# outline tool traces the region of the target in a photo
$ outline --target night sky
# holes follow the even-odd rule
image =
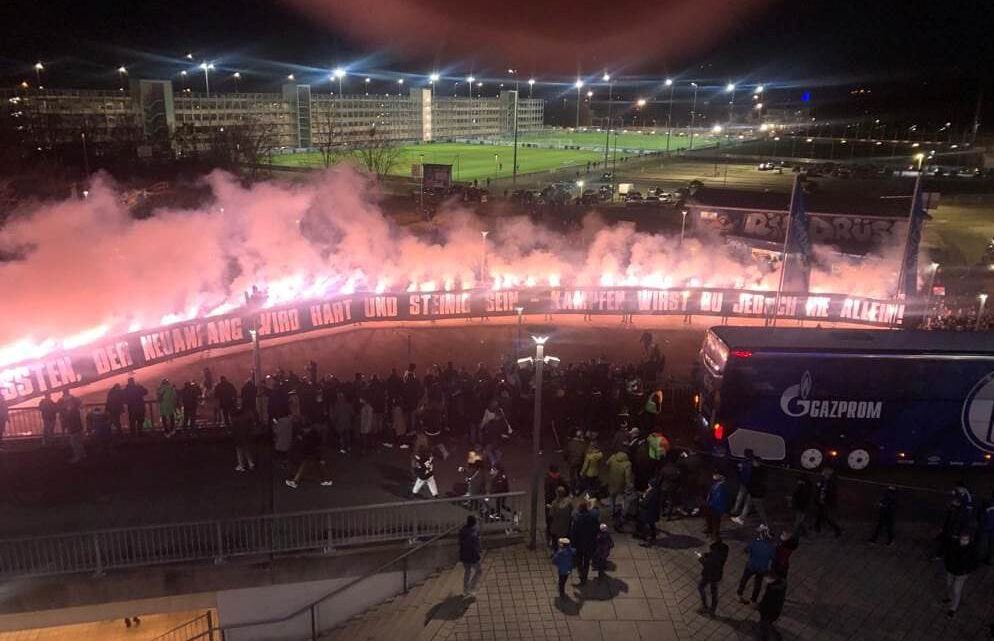
[[[888,104],[911,101],[921,108],[972,114],[979,85],[989,85],[994,52],[994,13],[989,2],[959,0],[950,3],[886,0],[777,2],[770,0],[669,0],[596,3],[561,0],[463,0],[285,0],[125,2],[90,0],[13,1],[0,5],[0,85],[35,79],[31,67],[38,59],[46,63],[45,83],[51,86],[114,87],[118,81],[114,68],[124,63],[133,77],[170,77],[204,59],[218,63],[218,82],[236,69],[250,88],[273,89],[292,71],[302,81],[325,81],[328,69],[340,63],[361,75],[373,70],[424,73],[435,68],[456,79],[470,71],[483,78],[503,78],[507,66],[516,66],[524,74],[566,82],[580,73],[589,77],[607,68],[617,76],[657,78],[667,75],[719,85],[729,80],[802,90],[814,89],[816,95],[841,95],[856,86],[873,86]],[[194,64],[182,58],[187,51],[195,53]]]

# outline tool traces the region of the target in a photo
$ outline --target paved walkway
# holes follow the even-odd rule
[[[758,613],[738,601],[734,592],[745,560],[743,549],[752,528],[729,528],[725,537],[731,549],[715,619],[697,614],[699,602],[696,586],[701,569],[694,552],[705,548],[699,518],[667,523],[654,549],[643,548],[627,535],[617,535],[612,558],[614,568],[603,582],[593,578],[581,589],[574,574],[565,600],[557,597],[554,570],[547,555],[518,546],[490,551],[485,558],[483,575],[474,601],[452,596],[435,611],[422,637],[436,641],[487,641],[503,639],[543,639],[579,641],[618,641],[735,640],[756,638]],[[919,546],[908,543],[887,547],[871,546],[848,534],[838,541],[830,535],[804,539],[793,558],[785,611],[777,626],[783,639],[808,641],[877,640],[966,641],[985,639],[994,575],[985,565],[968,579],[960,612],[950,621],[939,601],[944,595],[944,572],[941,562],[928,562]]]
[[[164,614],[142,615],[140,625],[127,628],[121,618],[88,623],[29,629],[9,632],[0,632],[0,641],[151,641],[164,633],[201,615],[203,611],[189,611]]]

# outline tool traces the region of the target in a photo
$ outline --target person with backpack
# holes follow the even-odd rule
[[[702,606],[698,613],[714,616],[718,603],[718,588],[723,575],[723,571],[729,552],[729,548],[722,540],[719,533],[714,536],[708,551],[704,554],[698,553],[698,559],[702,566],[701,577],[698,586],[698,590],[701,600]],[[711,602],[709,606],[706,594],[710,590]]]
[[[758,601],[764,578],[770,569],[775,552],[769,528],[765,525],[760,525],[757,529],[757,537],[746,546],[747,561],[737,589],[737,593],[740,601],[745,604],[754,603]],[[744,591],[750,579],[754,579],[752,591],[751,600],[744,597]]]

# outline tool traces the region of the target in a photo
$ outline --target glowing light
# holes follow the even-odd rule
[[[334,69],[333,74],[335,78],[340,80],[346,76],[346,72],[344,68],[339,67]]]
[[[734,91],[736,87],[737,86],[733,83],[728,83],[725,88],[726,92],[730,93]]]
[[[671,78],[667,78],[664,83],[666,87],[667,86],[668,87],[673,85],[673,81]]]
[[[584,84],[583,80],[579,79],[577,79],[574,84],[575,88],[578,89],[578,90],[584,86]]]
[[[62,349],[69,350],[91,343],[106,335],[110,329],[109,325],[104,324],[83,331],[63,339],[61,345]]]

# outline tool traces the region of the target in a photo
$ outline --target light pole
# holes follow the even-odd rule
[[[346,75],[346,71],[340,67],[334,68],[333,74],[334,78],[338,80],[339,96],[341,97],[343,94],[343,80]]]
[[[605,72],[602,78],[603,81],[608,82],[609,89],[608,112],[607,117],[608,125],[606,129],[606,133],[604,155],[604,166],[606,170],[610,144],[610,140],[613,98],[613,84],[610,75]]]
[[[419,154],[420,168],[420,209],[423,216],[424,213],[424,182],[425,178],[424,173],[424,153]]]
[[[521,348],[521,338],[523,315],[524,308],[520,306],[513,308],[517,314],[518,321],[517,328],[517,336],[515,348],[515,352],[516,358],[520,358]]]
[[[472,98],[473,96],[473,90],[472,88],[475,81],[475,77],[471,75],[466,78],[466,80],[468,85],[468,89],[469,97]]]
[[[984,313],[986,304],[988,297],[986,293],[978,294],[978,298],[980,302],[976,322],[974,327],[975,331],[979,331],[981,327],[982,318]]]
[[[440,75],[436,72],[432,72],[429,76],[429,80],[431,87],[431,95],[433,100],[435,93],[435,88],[436,84],[440,79]]]
[[[495,173],[494,177],[495,181],[498,178],[499,174],[499,153],[495,153]]]
[[[371,82],[371,78],[367,77],[366,77],[364,81],[365,85],[365,95],[368,96],[369,94],[369,87]]]
[[[127,74],[127,70],[125,66],[121,65],[117,70],[119,75],[120,83],[120,88],[123,92],[124,88],[124,78]]]
[[[580,121],[580,112],[581,90],[584,84],[581,79],[577,79],[575,83],[574,83],[577,91],[576,112],[576,122],[575,129],[578,130]]]
[[[36,79],[38,88],[40,89],[42,88],[41,77],[41,72],[45,69],[43,64],[39,61],[33,67],[36,73]]]
[[[923,168],[923,164],[925,157],[925,153],[918,153],[913,157],[917,162],[917,170],[921,173]]]
[[[686,220],[688,212],[687,210],[682,210],[681,234],[680,235],[680,246],[682,247],[684,241]]]
[[[538,501],[539,485],[539,479],[542,467],[540,457],[542,417],[542,387],[543,369],[545,364],[558,361],[559,359],[544,354],[544,346],[549,336],[533,336],[531,336],[536,346],[536,353],[534,357],[527,357],[518,360],[519,365],[531,362],[535,368],[534,384],[535,390],[535,397],[533,421],[532,456],[532,472],[530,500],[529,548],[535,549],[537,544]]]
[[[529,99],[532,99],[533,95],[533,89],[536,82],[534,78],[532,78],[528,80],[529,90]]]
[[[736,85],[733,83],[727,83],[725,91],[730,94],[729,107],[729,113],[728,120],[730,126],[733,122],[734,102]]]
[[[693,95],[690,124],[690,132],[689,149],[693,151],[694,133],[694,129],[696,113],[696,105],[698,86],[697,82],[691,82],[691,86],[693,87]]]
[[[209,72],[215,69],[213,63],[202,62],[200,68],[204,71],[205,81],[205,87],[206,97],[210,98],[209,79]]]
[[[647,103],[646,99],[639,98],[636,102],[637,109],[635,119],[633,119],[633,126],[637,126],[635,121],[641,115],[642,109]],[[643,119],[643,126],[644,124],[644,117]]]
[[[670,78],[666,78],[664,85],[670,88],[667,121],[667,131],[666,152],[668,157],[670,153],[670,143],[672,124],[672,113],[674,93],[675,86],[673,80]]]
[[[234,73],[233,73],[232,77],[235,83],[236,93],[239,91],[241,78],[242,78],[240,72],[236,72]]]
[[[513,145],[512,168],[512,187],[516,185],[518,159],[518,125],[519,89],[519,80],[517,70],[508,68],[508,73],[514,76],[515,82],[514,107],[513,112]]]
[[[935,277],[940,264],[936,262],[932,262],[929,266],[929,277],[926,296],[926,307],[925,314],[926,328],[930,328],[931,322],[931,299],[933,294]]]

